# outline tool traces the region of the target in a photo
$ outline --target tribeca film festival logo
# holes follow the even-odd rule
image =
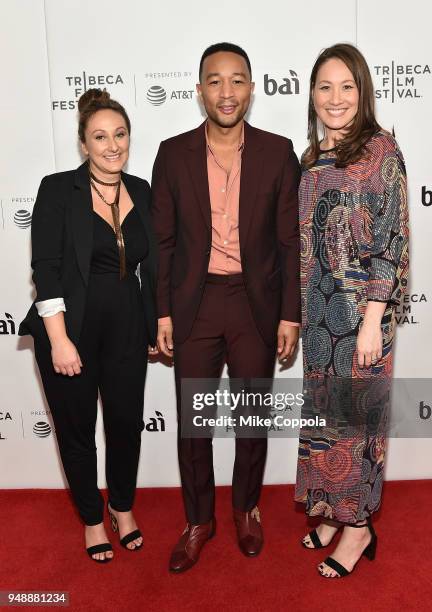
[[[411,324],[419,324],[420,322],[417,318],[417,306],[428,302],[426,294],[422,293],[411,293],[409,294],[404,294],[400,304],[396,308],[395,318],[398,325]]]
[[[188,101],[194,98],[195,88],[189,83],[192,76],[192,71],[170,71],[166,72],[147,72],[143,75],[147,85],[149,81],[157,80],[157,84],[151,85],[147,88],[145,96],[148,103],[154,106],[162,106],[165,102]],[[174,88],[170,86],[171,79],[186,79],[187,83],[183,83],[176,81],[182,84]]]
[[[264,74],[264,91],[266,95],[273,96],[277,94],[284,95],[296,95],[300,93],[300,87],[298,75],[293,69],[288,71],[289,76],[280,77],[280,76],[275,77],[274,75]]]
[[[73,98],[73,99],[52,100],[52,111],[61,110],[59,111],[76,110],[78,107],[78,99],[87,89],[94,88],[106,89],[110,91],[111,86],[124,85],[124,77],[119,74],[114,74],[96,75],[83,71],[81,74],[73,76],[65,76],[66,85]]]
[[[426,77],[431,75],[431,67],[427,64],[397,64],[393,59],[390,64],[384,65],[374,65],[374,72],[375,76],[378,81],[378,87],[375,91],[375,95],[377,99],[385,99],[393,103],[403,99],[416,99],[424,97],[419,88]]]
[[[0,412],[0,425],[2,426],[0,430],[0,441],[2,440],[6,440],[7,438],[4,434],[3,428],[3,424],[9,421],[12,421],[12,417],[11,413],[6,411],[7,412]]]

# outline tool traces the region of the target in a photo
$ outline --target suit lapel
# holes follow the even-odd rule
[[[207,157],[205,131],[205,121],[201,126],[192,132],[189,143],[187,154],[187,163],[192,183],[194,187],[195,194],[199,204],[205,223],[209,231],[211,231],[211,209],[209,191],[207,164]]]
[[[152,227],[149,210],[150,202],[146,202],[144,194],[140,190],[138,181],[132,180],[130,176],[122,171],[122,180],[137,211],[145,230],[148,244],[149,246],[149,255],[150,265],[153,273],[156,260],[156,244]],[[150,274],[150,280],[153,286],[155,279],[155,274]]]
[[[74,242],[79,268],[85,284],[87,285],[88,281],[93,239],[93,220],[92,213],[93,209],[90,186],[87,161],[76,170],[74,188],[72,207],[72,229]]]
[[[239,216],[239,236],[241,251],[245,245],[250,225],[253,215],[254,207],[256,203],[258,189],[260,182],[262,173],[264,157],[264,151],[262,143],[257,130],[245,122],[244,139],[245,143],[242,155],[240,187]]]
[[[244,134],[245,146],[242,156],[239,210],[239,234],[241,247],[245,246],[256,200],[262,172],[264,157],[263,145],[257,130],[245,122],[245,130]],[[211,232],[211,208],[209,192],[205,130],[205,121],[201,126],[192,132],[189,143],[187,161],[192,184],[207,228]]]

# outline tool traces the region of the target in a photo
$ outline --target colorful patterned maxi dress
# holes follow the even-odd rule
[[[408,258],[408,216],[406,178],[403,157],[395,141],[389,133],[380,131],[368,141],[367,150],[362,159],[343,168],[335,168],[335,151],[323,152],[312,168],[303,171],[299,192],[300,208],[303,358],[304,364],[305,417],[324,417],[326,424],[305,426],[300,433],[295,500],[306,504],[306,512],[310,515],[322,515],[342,522],[353,523],[365,519],[380,506],[384,463],[386,410],[388,406],[388,386],[376,385],[377,381],[390,380],[392,368],[392,346],[395,327],[395,305],[399,303],[407,284]],[[381,324],[383,336],[383,358],[377,365],[367,369],[360,369],[357,362],[356,341],[364,316],[368,300],[388,303]]]

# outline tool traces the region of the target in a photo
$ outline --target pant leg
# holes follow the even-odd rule
[[[231,384],[231,389],[237,386],[243,387],[248,391],[248,378],[268,379],[262,382],[259,389],[252,387],[250,391],[263,393],[271,391],[271,382],[274,372],[276,349],[277,322],[275,322],[275,343],[272,347],[265,343],[257,329],[249,304],[248,298],[244,286],[240,283],[227,286],[227,315],[225,335],[227,344],[227,362],[230,379],[237,379]],[[267,450],[267,439],[266,432],[260,432],[260,437],[236,437],[236,448],[232,487],[232,499],[233,507],[242,511],[249,511],[257,505],[261,493]]]
[[[115,299],[111,296],[106,296],[113,301],[108,319],[103,321],[104,331],[101,342],[99,377],[99,388],[102,402],[106,447],[106,475],[110,504],[116,511],[129,511],[133,505],[135,494],[141,444],[141,437],[144,426],[143,416],[144,398],[144,389],[147,367],[148,349],[142,300],[137,279],[133,276],[124,280],[120,286],[115,285],[116,290]],[[100,284],[100,290],[106,290],[105,285]]]
[[[195,378],[212,379],[207,388],[217,388],[225,359],[225,343],[223,335],[224,287],[207,283],[204,292],[199,311],[190,336],[185,342],[174,344],[174,362],[176,385],[178,420],[178,456],[185,510],[187,521],[192,524],[204,524],[213,518],[215,505],[215,490],[213,464],[212,438],[182,437],[181,430],[182,413],[188,410],[188,416],[193,412],[192,397],[182,391],[181,381],[185,378]]]
[[[39,368],[45,393],[53,419],[63,468],[70,487],[71,493],[80,515],[85,524],[92,525],[100,523],[103,519],[103,499],[97,487],[97,461],[95,439],[95,429],[97,414],[97,364],[91,352],[82,347],[78,347],[84,367],[81,374],[71,377],[58,374],[53,370],[50,348],[35,341],[35,355]]]

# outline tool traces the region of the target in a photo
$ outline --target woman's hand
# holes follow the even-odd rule
[[[358,363],[361,368],[365,367],[369,368],[371,365],[375,365],[382,357],[382,333],[380,324],[375,322],[367,322],[365,321],[362,326],[357,337],[357,349]]]
[[[75,345],[66,337],[52,343],[51,350],[53,366],[56,373],[60,373],[64,375],[73,376],[81,373],[81,369],[83,365]]]
[[[382,357],[382,340],[381,322],[387,303],[374,301],[368,301],[363,322],[359,331],[357,338],[357,345],[358,363],[361,368],[365,367],[369,368],[371,365],[375,365]]]

